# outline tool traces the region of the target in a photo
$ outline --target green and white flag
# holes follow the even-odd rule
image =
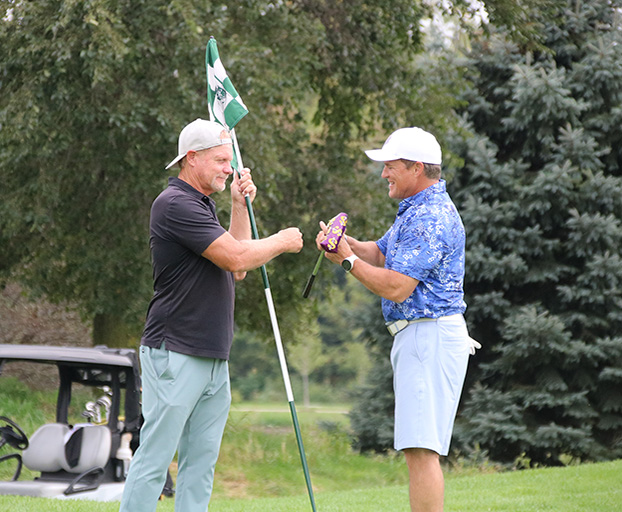
[[[217,122],[230,130],[248,113],[248,110],[228,77],[224,67],[219,56],[216,40],[212,37],[207,44],[206,55],[207,79],[208,87],[207,91],[210,120]]]

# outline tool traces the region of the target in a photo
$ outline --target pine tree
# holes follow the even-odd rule
[[[469,86],[465,92],[464,127],[451,136],[450,147],[465,163],[452,171],[457,178],[449,185],[467,228],[467,317],[472,335],[485,345],[469,375],[469,382],[479,381],[466,396],[455,435],[458,447],[479,444],[493,459],[510,463],[522,455],[534,463],[559,464],[566,455],[584,460],[621,457],[622,453],[622,261],[622,117],[622,27],[619,1],[562,2],[555,17],[544,21],[546,51],[530,53],[496,33],[474,45],[466,70]]]

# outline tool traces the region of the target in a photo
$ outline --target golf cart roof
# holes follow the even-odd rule
[[[0,360],[17,360],[47,363],[76,363],[82,366],[93,366],[134,367],[136,363],[135,351],[129,349],[119,349],[100,346],[92,348],[88,347],[69,347],[34,345],[0,344]]]

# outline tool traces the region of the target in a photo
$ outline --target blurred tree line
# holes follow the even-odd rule
[[[311,302],[303,307],[298,323],[300,330],[296,335],[295,343],[286,343],[287,360],[296,399],[306,405],[313,403],[351,403],[359,388],[364,384],[372,363],[367,347],[360,339],[362,329],[358,328],[357,312],[371,302],[377,307],[377,300],[357,280],[344,278],[343,270],[327,268],[315,286],[330,290],[330,298],[323,298],[318,312]],[[284,387],[279,366],[276,362],[276,350],[270,337],[263,338],[255,333],[239,329],[235,334],[230,361],[230,369],[232,388],[238,399],[268,402],[281,402],[284,397]],[[337,286],[329,286],[334,278]]]
[[[361,149],[379,145],[394,128],[416,124],[437,134],[443,146],[445,177],[467,227],[467,321],[485,348],[472,360],[455,445],[463,450],[478,443],[496,459],[507,461],[525,453],[536,462],[557,463],[561,453],[587,459],[619,455],[622,432],[621,290],[620,87],[620,0],[487,1],[488,24],[468,24],[476,15],[470,1],[428,3],[407,0],[291,1],[40,0],[36,2],[0,1],[0,280],[22,282],[31,296],[72,303],[93,326],[94,343],[136,346],[151,291],[147,224],[151,202],[166,185],[165,165],[174,156],[179,129],[197,117],[207,117],[204,53],[210,34],[217,38],[224,65],[251,113],[236,128],[245,164],[252,168],[259,192],[254,206],[261,237],[291,224],[301,227],[307,240],[301,255],[285,255],[268,265],[277,312],[292,363],[302,375],[338,385],[346,372],[363,388],[353,421],[360,449],[384,450],[389,446],[392,404],[386,335],[377,302],[357,297],[325,264],[309,302],[300,296],[317,255],[313,244],[318,222],[346,210],[355,237],[378,239],[392,221],[397,206],[388,200],[378,167],[370,166]],[[244,344],[264,343],[272,337],[258,271],[237,287],[236,322],[245,336],[237,352],[243,377],[262,379],[262,366],[243,360]],[[420,23],[437,8],[453,18],[470,47],[459,53],[442,45],[443,33],[426,48]],[[356,335],[370,342],[377,366],[363,387]],[[228,194],[215,197],[222,221],[228,220]]]

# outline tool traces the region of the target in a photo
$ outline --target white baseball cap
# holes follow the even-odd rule
[[[166,169],[170,168],[184,158],[189,151],[198,151],[226,144],[232,144],[231,136],[226,128],[215,122],[199,118],[184,127],[180,133],[178,141],[178,156],[167,165]]]
[[[371,159],[375,161],[384,162],[401,159],[420,162],[430,164],[440,165],[442,161],[442,155],[441,148],[436,138],[431,134],[417,127],[410,127],[396,130],[387,139],[381,149],[365,150],[366,155]]]

